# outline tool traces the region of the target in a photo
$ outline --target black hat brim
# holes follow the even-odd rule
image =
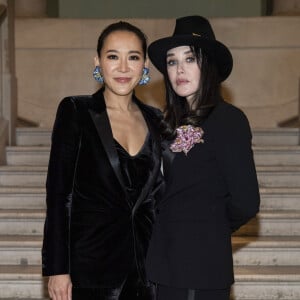
[[[203,38],[199,36],[189,35],[177,35],[160,39],[155,41],[149,45],[148,52],[149,57],[154,66],[162,73],[165,74],[166,72],[166,55],[168,50],[181,46],[197,46],[208,51],[205,51],[214,59],[216,63],[218,68],[221,81],[224,81],[230,74],[232,70],[233,65],[233,61],[231,53],[227,47],[219,41]]]

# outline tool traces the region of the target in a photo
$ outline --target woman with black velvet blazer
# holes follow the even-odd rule
[[[220,83],[228,77],[232,68],[232,57],[228,47],[216,40],[208,20],[200,16],[188,16],[176,20],[174,35],[154,41],[148,48],[149,57],[153,63],[164,76],[167,94],[166,114],[163,124],[163,163],[166,188],[162,200],[158,203],[157,216],[147,256],[146,267],[149,279],[157,285],[157,300],[229,300],[230,287],[234,280],[231,241],[231,234],[244,224],[258,212],[260,202],[257,179],[251,146],[251,133],[246,116],[237,108],[225,102],[220,95]]]
[[[133,89],[138,84],[145,84],[150,80],[146,66],[146,40],[144,35],[137,27],[125,22],[118,22],[108,26],[99,37],[94,78],[104,84],[103,88],[91,96],[74,96],[65,98],[59,105],[53,130],[51,151],[47,179],[47,214],[45,223],[42,255],[44,276],[49,276],[48,290],[51,298],[57,300],[97,300],[136,300],[154,300],[154,289],[145,277],[144,261],[151,233],[154,216],[154,198],[160,184],[160,167],[161,147],[157,127],[160,117],[159,111],[140,102],[134,95]]]

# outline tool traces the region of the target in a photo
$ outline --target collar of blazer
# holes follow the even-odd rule
[[[91,96],[93,101],[93,102],[89,110],[89,112],[96,128],[99,137],[101,141],[111,165],[126,196],[128,195],[122,175],[118,154],[114,143],[112,131],[109,120],[103,95],[103,88]],[[140,101],[134,96],[133,101],[139,106],[148,126],[148,129],[151,135],[152,147],[154,166],[149,175],[147,181],[138,198],[133,208],[134,211],[145,198],[153,186],[160,167],[160,142],[158,132],[155,128],[155,114],[152,109]],[[127,199],[128,205],[130,205],[130,203]]]

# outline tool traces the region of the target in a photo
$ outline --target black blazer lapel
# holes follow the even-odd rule
[[[151,138],[152,144],[153,161],[154,163],[153,168],[150,173],[146,182],[135,204],[133,209],[133,213],[139,207],[142,202],[146,200],[147,195],[154,187],[160,168],[161,156],[161,152],[159,140],[157,136],[156,137],[156,133],[150,124],[148,124],[148,126],[152,139]]]
[[[101,140],[103,146],[107,155],[111,165],[122,188],[126,194],[126,190],[121,171],[120,166],[119,158],[117,152],[114,142],[111,128],[108,116],[106,110],[105,103],[103,98],[102,93],[98,92],[98,93],[94,94],[94,100],[98,102],[93,109],[89,109],[89,112],[96,128],[98,135]]]

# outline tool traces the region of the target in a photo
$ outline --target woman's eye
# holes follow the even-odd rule
[[[140,57],[137,55],[132,55],[134,56],[130,56],[129,59],[130,60],[140,60]]]
[[[176,64],[176,61],[174,60],[168,60],[167,62],[167,66],[172,66]]]
[[[118,59],[117,55],[112,55],[114,54],[110,55],[107,57],[107,58],[111,60],[115,60]]]
[[[193,62],[195,62],[195,57],[187,57],[186,61],[190,63]]]

